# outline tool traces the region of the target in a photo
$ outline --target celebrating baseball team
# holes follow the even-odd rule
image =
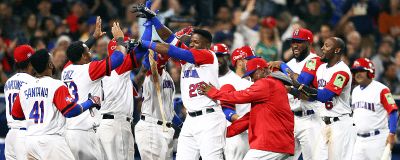
[[[330,37],[323,44],[320,54],[314,53],[310,46],[313,41],[313,33],[305,28],[298,28],[294,30],[290,39],[293,58],[287,63],[280,61],[267,61],[255,55],[251,47],[245,46],[238,48],[231,52],[224,43],[212,44],[212,36],[210,31],[188,27],[176,33],[171,32],[156,16],[157,12],[151,10],[151,0],[145,4],[135,5],[132,11],[146,21],[144,25],[145,29],[140,39],[132,39],[125,37],[118,22],[114,22],[111,30],[113,38],[108,45],[108,57],[99,61],[92,61],[89,50],[97,40],[106,33],[102,31],[101,18],[97,16],[95,33],[85,42],[77,41],[70,44],[66,53],[69,61],[61,73],[61,80],[52,79],[55,69],[50,53],[44,49],[35,51],[30,45],[19,45],[14,51],[14,59],[19,72],[7,80],[5,87],[7,122],[10,129],[7,135],[5,154],[7,159],[79,160],[111,160],[134,159],[135,142],[142,160],[226,160],[266,160],[273,159],[336,160],[379,160],[385,157],[390,157],[390,151],[393,146],[397,127],[398,109],[389,88],[374,79],[374,64],[368,58],[358,58],[350,68],[340,59],[346,47],[345,41],[337,37]],[[176,61],[182,68],[180,76],[180,88],[184,117],[173,108],[176,88],[172,77],[164,68],[169,61]],[[134,97],[141,97],[140,119],[132,131],[131,125],[134,108]],[[173,141],[175,130],[172,126],[180,128],[175,157]],[[129,76],[132,69],[141,69],[132,82]],[[153,41],[153,27],[162,41]],[[186,46],[183,37],[191,37]]]

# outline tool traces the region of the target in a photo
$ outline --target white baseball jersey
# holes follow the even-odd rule
[[[219,85],[222,86],[226,84],[230,84],[233,85],[236,90],[243,90],[249,87],[253,84],[253,82],[243,79],[234,72],[233,71],[229,69],[227,73],[224,75],[218,78]],[[245,104],[236,104],[236,111],[239,116],[243,116],[245,114],[250,111],[251,105],[252,104],[247,103]]]
[[[120,74],[116,71],[112,71],[111,76],[107,76],[102,79],[103,88],[104,92],[104,101],[102,102],[100,112],[103,114],[121,115],[131,117],[134,109],[134,102],[133,95],[134,91],[132,83],[130,79],[130,72],[127,72]]]
[[[72,64],[66,67],[63,71],[61,75],[62,80],[67,86],[71,95],[72,95],[75,100],[75,102],[79,104],[87,100],[89,93],[93,96],[103,97],[103,93],[102,86],[100,78],[102,78],[106,74],[106,70],[110,68],[102,61],[96,61],[88,64],[80,65],[76,65]],[[71,118],[67,118],[67,129],[71,129],[88,130],[99,125],[100,114],[97,109],[92,109],[94,116],[92,118],[90,111],[84,112],[78,116]]]
[[[190,112],[201,110],[207,107],[211,107],[216,105],[216,102],[209,98],[205,95],[198,94],[197,89],[201,84],[206,83],[210,83],[219,89],[218,78],[218,61],[216,55],[212,51],[206,50],[202,50],[190,49],[194,57],[196,64],[186,63],[182,65],[181,76],[181,83],[180,81],[181,88],[182,100],[185,107]]]
[[[318,55],[311,53],[308,56],[301,61],[299,62],[297,62],[295,58],[292,58],[288,63],[287,61],[287,65],[294,73],[299,74],[301,73],[302,69],[306,63],[307,62],[312,58],[316,57]],[[301,110],[300,102],[302,102],[298,99],[296,97],[295,99],[293,95],[289,94],[288,95],[289,103],[292,111],[297,111]]]
[[[151,75],[147,75],[144,80],[143,85],[143,100],[141,110],[142,114],[159,120],[162,120],[162,116],[160,110],[158,98],[156,89],[153,83],[153,78]],[[173,102],[175,91],[175,87],[172,79],[168,72],[162,69],[162,73],[159,79],[160,80],[161,90],[161,95],[163,103],[163,108],[165,115],[166,120],[171,122],[174,116],[174,109]]]
[[[16,73],[16,74],[9,78],[6,82],[4,87],[4,91],[6,104],[6,114],[7,124],[9,128],[23,128],[27,127],[25,121],[19,120],[15,120],[13,119],[11,114],[12,108],[14,101],[18,95],[21,87],[26,84],[35,80],[35,78],[30,75],[26,73]]]
[[[336,94],[331,101],[325,103],[325,108],[319,110],[321,116],[334,117],[342,116],[344,114],[351,114],[350,99],[351,85],[352,79],[352,75],[348,66],[342,61],[341,61],[336,64],[330,67],[327,66],[327,63],[322,64],[317,70],[316,74],[317,78],[318,85],[318,89],[322,89],[325,88],[335,93]]]
[[[388,114],[394,110],[398,110],[395,102],[390,91],[386,86],[379,82],[373,80],[369,85],[362,89],[360,86],[355,87],[352,93],[352,107],[354,112],[353,117],[356,128],[358,133],[367,133],[373,131],[377,129],[388,129]]]
[[[66,117],[65,119],[62,113],[67,113],[73,107],[75,107],[74,100],[70,95],[67,88],[62,81],[56,80],[50,77],[44,76],[46,77],[39,78],[21,87],[19,95],[14,103],[13,116],[19,118],[25,118],[27,125],[27,136],[47,135],[62,134],[64,130]],[[23,110],[23,116],[22,113]]]

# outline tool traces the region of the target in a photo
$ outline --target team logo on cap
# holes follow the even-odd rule
[[[299,34],[299,29],[296,29],[293,34],[294,36],[298,36]]]
[[[28,53],[27,56],[28,58],[31,57],[32,53]]]

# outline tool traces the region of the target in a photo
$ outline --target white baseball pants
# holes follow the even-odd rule
[[[352,160],[380,160],[384,151],[386,144],[386,140],[388,136],[389,132],[388,130],[380,130],[380,134],[371,136],[369,137],[363,137],[357,136],[353,152]]]
[[[104,151],[100,145],[100,141],[96,134],[95,134],[94,130],[87,130],[89,131],[81,130],[68,130],[68,128],[65,132],[65,137],[68,144],[72,152],[72,153],[76,160],[95,160],[101,160],[105,159]]]
[[[10,129],[6,136],[5,141],[5,158],[8,160],[25,160],[27,156],[25,146],[25,138],[26,130],[12,129]]]
[[[26,147],[28,160],[69,160],[74,159],[74,157],[64,137],[60,135],[43,135],[41,136],[26,136],[26,141],[25,145]]]
[[[134,138],[132,132],[131,125],[132,124],[125,119],[102,119],[96,133],[100,140],[100,143],[105,152],[105,156],[106,156],[108,160],[134,160]]]
[[[313,115],[304,116],[302,117],[294,116],[295,123],[294,127],[295,145],[295,153],[293,157],[292,156],[293,160],[298,160],[301,154],[304,160],[312,160],[312,156],[315,150],[315,147],[317,143],[316,139],[318,139],[321,135],[321,127],[320,118],[315,114],[311,114]]]
[[[249,150],[248,132],[246,131],[233,137],[227,138],[226,139],[226,143],[224,151],[225,159],[228,160],[243,160],[244,157]]]
[[[201,154],[202,160],[223,160],[223,150],[225,146],[226,128],[226,120],[221,108],[214,108],[216,112],[209,113],[194,117],[187,115],[180,134],[178,139],[177,154],[176,160],[198,160]]]
[[[173,142],[173,137],[175,130],[172,128],[165,127],[167,128],[164,132],[163,126],[153,123],[140,120],[135,127],[135,131],[136,141],[140,155],[142,160],[172,160]],[[146,117],[147,119],[150,117]]]

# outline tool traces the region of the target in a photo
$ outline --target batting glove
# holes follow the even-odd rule
[[[92,104],[91,108],[95,108],[99,110],[100,110],[101,106],[101,102],[100,97],[96,96],[92,96],[89,92],[88,99],[91,100],[93,102],[93,106]]]
[[[141,4],[133,6],[133,8],[132,12],[134,13],[138,13],[139,14],[135,17],[145,18],[150,19],[156,16],[156,13],[155,12],[151,10],[143,4]]]

